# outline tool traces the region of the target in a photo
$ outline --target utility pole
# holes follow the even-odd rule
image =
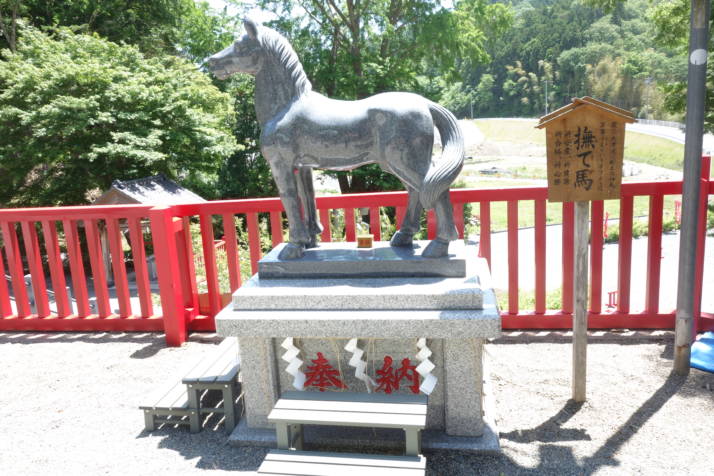
[[[546,78],[545,83],[545,115],[548,115],[548,81]]]
[[[693,311],[699,307],[695,303],[695,279],[698,221],[700,202],[699,198],[704,117],[705,110],[707,51],[709,33],[708,29],[711,5],[710,0],[691,0],[689,55],[683,183],[679,260],[679,265],[674,357],[673,372],[679,375],[688,375],[690,370],[691,347],[695,317]]]

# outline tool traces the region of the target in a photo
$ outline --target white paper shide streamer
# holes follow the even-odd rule
[[[435,367],[435,364],[428,359],[432,355],[432,351],[427,346],[426,338],[420,338],[417,342],[417,347],[419,350],[416,356],[417,360],[421,363],[415,369],[422,377],[422,382],[420,386],[420,391],[429,396],[433,391],[437,383],[438,379],[431,373]]]
[[[364,350],[358,347],[358,338],[353,338],[348,341],[344,348],[346,351],[353,354],[349,361],[349,365],[355,368],[355,378],[361,381],[365,384],[368,393],[371,393],[376,384],[377,383],[368,376],[365,372],[367,366],[367,362],[361,358],[364,356]]]
[[[292,337],[287,337],[280,346],[287,350],[281,357],[288,365],[285,370],[286,372],[294,377],[293,382],[293,387],[300,391],[304,390],[304,386],[306,379],[306,375],[299,369],[304,362],[299,357],[300,349],[295,346]]]

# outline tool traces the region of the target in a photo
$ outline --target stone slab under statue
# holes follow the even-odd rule
[[[288,218],[289,242],[280,250],[280,260],[301,258],[305,250],[317,246],[317,238],[322,229],[316,208],[312,172],[313,168],[342,171],[373,163],[397,177],[403,184],[409,195],[407,209],[402,222],[390,242],[391,246],[411,249],[415,235],[419,230],[423,210],[434,209],[437,220],[436,237],[423,249],[421,256],[431,258],[447,257],[450,242],[458,238],[448,188],[461,171],[464,159],[463,137],[456,118],[445,108],[416,94],[400,92],[384,93],[356,101],[333,100],[314,92],[297,55],[287,40],[277,32],[249,20],[244,20],[245,35],[228,47],[208,59],[208,68],[221,80],[235,73],[255,74],[255,107],[261,130],[260,144],[262,153],[269,164]],[[438,129],[443,146],[441,157],[433,161],[434,126]]]
[[[262,258],[259,262],[258,272],[260,279],[319,278],[369,277],[380,278],[405,277],[464,277],[466,272],[465,245],[461,242],[455,242],[450,245],[450,253],[441,259],[422,258],[421,253],[427,243],[415,241],[412,247],[391,247],[388,242],[374,242],[372,248],[358,248],[355,243],[336,242],[322,243],[316,248],[307,249],[301,258],[288,260],[280,259],[280,253],[287,244],[280,244]]]

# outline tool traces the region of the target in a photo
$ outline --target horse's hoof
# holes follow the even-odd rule
[[[390,245],[394,247],[409,247],[413,245],[413,235],[405,233],[401,231],[397,231],[392,237],[390,241]]]
[[[302,246],[291,243],[287,243],[285,247],[281,251],[277,257],[281,260],[289,260],[302,258],[304,254],[304,249]]]
[[[449,241],[445,241],[437,239],[433,239],[427,246],[422,253],[421,256],[425,258],[441,258],[447,256],[448,254]]]

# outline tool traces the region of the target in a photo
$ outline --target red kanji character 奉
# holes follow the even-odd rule
[[[307,378],[305,386],[317,386],[322,393],[326,387],[333,386],[340,388],[347,388],[345,384],[338,378],[339,374],[338,370],[334,369],[324,357],[322,353],[318,351],[317,355],[317,359],[312,359],[312,362],[316,365],[308,366],[306,374]]]
[[[378,387],[375,391],[383,390],[385,393],[390,394],[395,390],[399,390],[399,380],[395,374],[392,367],[393,359],[389,356],[384,356],[384,363],[382,369],[376,371]]]
[[[420,386],[419,375],[416,371],[416,366],[412,365],[409,358],[405,358],[402,362],[402,366],[397,370],[396,376],[399,383],[405,378],[409,381],[411,381],[410,389],[413,393],[418,394]]]

